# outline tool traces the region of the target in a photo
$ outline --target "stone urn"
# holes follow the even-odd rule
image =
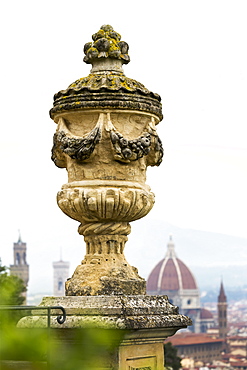
[[[180,329],[191,325],[191,319],[179,313],[178,308],[170,303],[167,296],[147,296],[145,280],[139,276],[136,268],[129,265],[124,256],[124,249],[130,229],[130,222],[141,218],[148,214],[154,203],[154,195],[145,183],[147,166],[160,165],[163,153],[162,146],[156,132],[156,126],[162,118],[160,97],[146,89],[142,84],[125,76],[121,65],[129,63],[128,46],[111,26],[105,24],[93,37],[93,42],[87,43],[84,48],[85,55],[84,62],[92,64],[91,72],[87,77],[77,80],[66,89],[57,93],[54,98],[54,105],[50,112],[51,117],[57,124],[51,158],[58,167],[68,169],[68,183],[63,185],[57,196],[58,205],[65,214],[79,222],[79,233],[84,236],[86,247],[86,255],[71,277],[66,283],[66,297],[44,297],[37,312],[32,309],[32,315],[21,319],[18,324],[19,328],[40,328],[48,326],[47,312],[52,314],[49,318],[51,339],[59,344],[58,348],[79,349],[77,356],[80,365],[76,368],[117,370],[136,369],[159,370],[164,369],[164,340]],[[104,346],[93,340],[89,341],[96,355],[92,356],[93,367],[88,366],[83,352],[84,344],[83,336],[87,329],[91,332],[96,328],[99,338],[107,334],[108,341]],[[68,364],[67,350],[56,352],[54,357]],[[57,307],[62,307],[66,314],[66,320],[59,320]]]
[[[147,215],[154,205],[154,196],[146,182],[146,170],[148,166],[160,165],[163,154],[162,145],[156,131],[156,126],[162,118],[160,95],[151,92],[142,84],[125,76],[122,66],[130,61],[127,42],[121,41],[121,37],[110,25],[105,25],[92,37],[93,41],[84,45],[84,61],[93,65],[89,75],[74,82],[66,89],[55,94],[53,107],[49,114],[57,125],[52,152],[52,159],[56,166],[67,169],[68,181],[57,194],[58,205],[65,214],[80,222],[78,233],[83,235],[86,245],[86,255],[71,277],[66,283],[66,295],[71,296],[100,295],[135,295],[146,294],[146,284],[144,279],[139,276],[136,268],[129,265],[124,256],[124,247],[131,229],[129,223]]]

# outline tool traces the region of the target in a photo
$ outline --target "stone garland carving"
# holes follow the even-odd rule
[[[111,141],[115,149],[116,153],[116,158],[121,161],[128,162],[137,160],[150,152],[151,140],[151,136],[149,133],[145,133],[140,137],[136,139],[132,140],[128,140],[121,135],[121,134],[117,132],[111,131],[110,136],[111,134]]]
[[[52,158],[56,165],[55,152],[58,145],[63,152],[68,155],[73,159],[77,159],[79,161],[83,161],[89,158],[94,150],[96,145],[99,141],[101,136],[101,132],[100,128],[96,126],[89,134],[86,138],[72,138],[68,137],[64,131],[60,131],[54,135],[54,146],[52,152],[53,153]]]
[[[116,152],[116,160],[127,163],[140,159],[144,156],[149,154],[152,148],[152,137],[154,137],[153,149],[155,153],[155,159],[149,165],[155,165],[159,166],[162,161],[163,155],[163,150],[162,143],[160,139],[157,134],[153,133],[145,133],[140,137],[136,139],[132,140],[128,140],[121,135],[121,134],[117,132],[111,131],[110,133],[111,137],[111,141],[113,145]]]
[[[126,163],[137,160],[150,153],[152,145],[152,137],[154,137],[153,147],[155,154],[155,160],[152,164],[158,165],[162,162],[163,152],[162,144],[160,139],[151,126],[149,128],[151,132],[145,132],[138,138],[131,140],[125,138],[117,131],[110,121],[110,126],[109,128],[111,141],[116,153],[114,158],[118,161]],[[82,162],[90,157],[101,137],[101,125],[97,124],[87,136],[83,138],[75,138],[67,136],[64,130],[58,131],[54,136],[54,141],[52,151],[52,159],[58,167],[65,167],[64,159],[61,152],[62,152],[68,155],[72,158]]]
[[[66,162],[65,157],[61,151],[60,148],[60,142],[58,139],[58,133],[55,133],[53,137],[53,142],[52,153],[51,158],[55,165],[60,168],[66,168]]]
[[[157,135],[155,139],[155,146],[154,148],[156,153],[158,153],[158,158],[156,164],[158,167],[161,164],[163,156],[163,149],[162,142],[158,135]]]
[[[146,155],[148,155],[151,149],[152,141],[152,137],[154,137],[154,149],[157,158],[154,164],[158,165],[162,162],[163,152],[162,144],[157,134],[147,132],[138,138],[131,140],[124,138],[123,135],[115,131],[114,125],[111,125],[110,135],[111,141],[116,152],[115,159],[121,162],[128,163],[139,159]],[[54,134],[54,142],[52,150],[52,159],[58,167],[65,167],[63,155],[62,157],[61,151],[76,160],[81,161],[88,159],[94,150],[96,145],[100,141],[101,135],[101,129],[97,124],[96,127],[89,133],[87,137],[81,138],[71,138],[62,130]]]

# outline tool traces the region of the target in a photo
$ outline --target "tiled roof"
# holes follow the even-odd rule
[[[172,257],[163,259],[158,263],[152,271],[148,278],[147,283],[147,291],[173,291],[181,289],[197,289],[197,285],[194,277],[189,269],[181,260],[176,257]]]
[[[202,308],[200,312],[200,318],[203,319],[211,319],[213,318],[213,314],[208,310],[204,308]]]
[[[207,343],[211,343],[224,342],[224,339],[216,339],[204,334],[203,334],[183,333],[182,334],[178,334],[173,336],[173,337],[167,339],[166,342],[171,342],[173,346],[186,345],[203,344]]]

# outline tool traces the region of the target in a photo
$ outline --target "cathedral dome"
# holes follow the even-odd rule
[[[197,284],[195,279],[192,273],[188,267],[176,256],[174,248],[174,244],[171,237],[167,246],[167,253],[164,259],[161,260],[154,268],[148,278],[147,283],[147,290],[149,294],[170,294],[167,292],[178,291],[193,290],[197,290]]]
[[[208,319],[213,319],[213,314],[208,310],[204,308],[201,308],[200,314],[200,318],[205,320]]]
[[[154,295],[167,295],[170,302],[179,307],[179,312],[191,318],[193,322],[193,324],[190,330],[195,333],[206,332],[208,328],[212,327],[215,325],[213,316],[211,312],[205,309],[200,307],[200,293],[195,279],[190,269],[176,256],[174,244],[171,235],[167,247],[167,252],[165,258],[160,261],[152,270],[147,280],[147,294]],[[222,287],[220,296],[224,298],[224,292]]]

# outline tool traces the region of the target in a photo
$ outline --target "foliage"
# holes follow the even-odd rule
[[[22,305],[25,299],[25,297],[21,294],[27,290],[22,280],[16,276],[9,274],[7,267],[2,266],[0,258],[0,328],[7,322],[9,326],[11,325],[15,325],[24,314],[25,316],[25,312],[21,311],[6,311],[4,306],[13,306]]]
[[[14,276],[9,275],[6,267],[2,266],[0,260],[0,366],[1,370],[9,370],[15,368],[20,368],[40,370],[48,369],[57,370],[69,370],[73,369],[88,370],[93,370],[102,369],[105,356],[108,358],[108,363],[114,362],[116,354],[115,350],[125,334],[124,330],[88,328],[82,329],[69,329],[37,328],[32,327],[28,328],[19,328],[16,324],[21,316],[31,315],[31,311],[24,310],[24,311],[5,310],[5,305],[20,305],[24,302],[21,293],[26,290],[21,280]]]
[[[171,368],[174,370],[179,370],[181,367],[181,358],[177,356],[177,348],[174,347],[171,343],[172,342],[166,342],[164,346],[165,363],[165,367],[167,368]]]
[[[104,368],[104,359],[107,355],[108,363],[115,360],[115,349],[123,338],[124,330],[98,329],[91,328],[70,330],[58,329],[43,329],[31,328],[27,329],[12,327],[8,328],[6,327],[0,330],[0,364],[1,370],[5,370],[12,369],[15,363],[15,367],[25,361],[28,368],[38,370],[48,369],[57,370],[69,370],[73,369],[88,370],[96,370]]]
[[[16,276],[8,274],[8,270],[6,266],[2,266],[0,259],[0,305],[21,305],[24,301],[25,299],[21,294],[26,291],[26,289],[24,284],[22,280]]]

